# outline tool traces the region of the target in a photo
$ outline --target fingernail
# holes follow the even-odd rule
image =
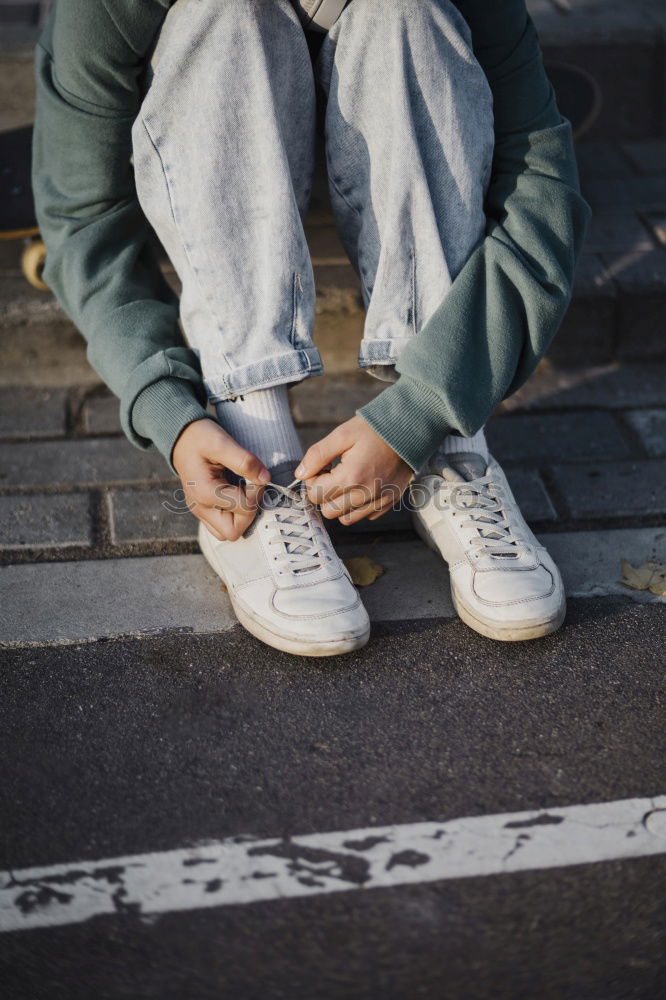
[[[261,483],[269,483],[271,476],[268,470],[264,469],[260,474],[258,478]]]
[[[296,478],[302,478],[305,472],[305,468],[301,463],[295,470],[294,474]]]

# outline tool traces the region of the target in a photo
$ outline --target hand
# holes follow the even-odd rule
[[[295,474],[299,478],[304,480],[310,500],[321,505],[322,515],[330,519],[337,518],[344,524],[351,524],[367,517],[374,521],[397,503],[414,476],[412,469],[372,428],[362,417],[356,415],[309,448]],[[342,461],[331,471],[321,473],[338,456]]]
[[[178,438],[172,452],[172,462],[181,480],[187,504],[192,513],[201,520],[218,540],[234,541],[241,537],[255,518],[264,484],[270,480],[270,473],[256,456],[244,449],[212,419],[201,419],[187,425]],[[244,487],[231,485],[223,474],[227,468],[247,481]]]

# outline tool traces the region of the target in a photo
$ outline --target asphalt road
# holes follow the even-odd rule
[[[609,599],[571,601],[567,625],[560,633],[534,643],[500,645],[475,635],[459,622],[419,621],[380,626],[366,651],[336,660],[303,660],[268,650],[239,629],[216,636],[164,635],[149,639],[3,651],[0,675],[0,801],[2,870],[161,851],[240,834],[274,837],[599,802],[666,793],[665,609]],[[3,1000],[227,998],[235,1000],[412,1000],[492,1000],[658,998],[664,995],[666,966],[666,854],[652,857],[171,914],[117,913],[76,925],[0,934],[0,979]]]

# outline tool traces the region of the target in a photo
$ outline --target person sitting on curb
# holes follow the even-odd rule
[[[567,308],[590,211],[580,192],[570,124],[559,112],[524,0],[350,0],[316,47],[305,24],[313,2],[274,0],[58,0],[37,48],[38,89],[32,176],[39,223],[47,248],[45,279],[88,342],[89,361],[120,399],[122,426],[135,446],[158,448],[179,476],[199,529],[201,550],[226,585],[238,619],[252,634],[278,649],[305,655],[336,654],[359,648],[369,639],[369,618],[320,516],[347,524],[383,515],[411,487],[416,530],[449,563],[453,600],[462,619],[481,634],[502,640],[528,639],[553,632],[564,619],[565,599],[559,571],[522,518],[500,465],[490,456],[482,428],[494,408],[527,380],[545,353]],[[325,96],[326,162],[332,207],[341,240],[360,278],[366,317],[358,364],[386,384],[382,392],[304,453],[290,414],[288,386],[323,372],[314,340],[315,284],[303,227],[312,185],[318,86]],[[183,286],[179,301],[162,277],[151,228],[167,251]]]

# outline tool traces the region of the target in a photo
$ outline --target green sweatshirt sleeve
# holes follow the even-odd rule
[[[131,163],[131,129],[141,102],[139,79],[151,46],[171,0],[115,0],[58,0],[36,51],[37,102],[33,147],[33,184],[39,227],[48,250],[44,278],[87,341],[89,362],[119,398],[122,425],[131,442],[144,449],[154,443],[169,461],[175,439],[188,423],[206,416],[206,398],[197,357],[184,343],[178,325],[178,302],[160,272],[148,225],[137,200]]]
[[[469,258],[434,315],[404,349],[396,366],[399,379],[358,412],[416,472],[427,460],[447,433],[475,434],[500,402],[525,383],[546,351],[570,303],[575,267],[590,216],[589,207],[581,196],[570,124],[558,112],[553,90],[544,71],[537,34],[523,0],[458,0],[457,4],[471,28],[475,53],[492,87],[495,121],[495,149],[492,174],[485,207],[487,222],[485,237]]]

